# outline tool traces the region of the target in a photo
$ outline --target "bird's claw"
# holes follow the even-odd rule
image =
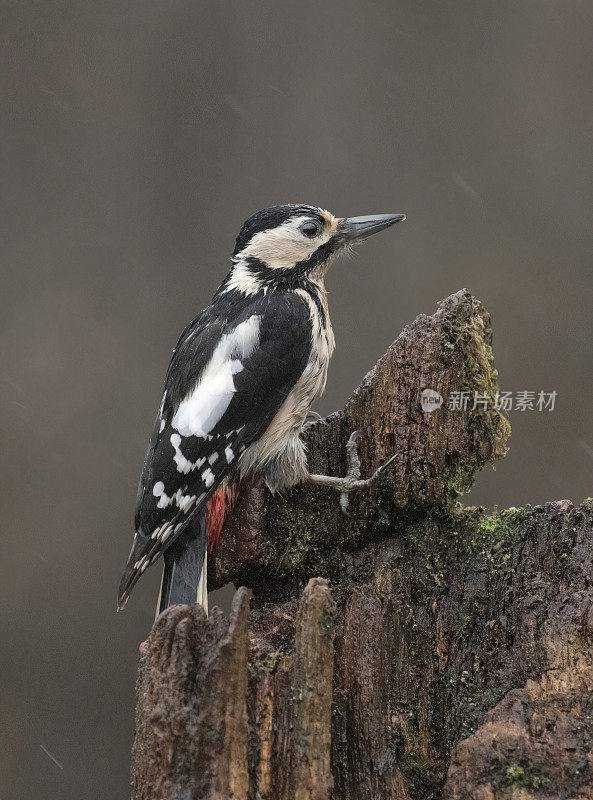
[[[314,411],[309,410],[306,415],[305,419],[302,425],[302,430],[305,431],[313,425],[317,424],[321,424],[326,425],[327,423],[325,419],[321,415]]]
[[[352,433],[346,445],[348,464],[346,475],[342,478],[320,475],[309,475],[309,479],[313,484],[334,488],[340,492],[340,504],[343,512],[347,515],[349,493],[355,490],[368,488],[374,484],[382,473],[396,459],[397,453],[392,456],[367,479],[361,479],[361,467],[357,444],[357,440],[364,435],[362,431],[357,430]]]

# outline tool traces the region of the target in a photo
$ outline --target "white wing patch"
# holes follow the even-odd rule
[[[197,436],[206,437],[223,416],[230,403],[235,390],[233,375],[243,370],[241,359],[247,358],[254,350],[258,341],[261,316],[252,315],[228,334],[224,334],[217,345],[195,388],[182,400],[173,417],[172,426],[183,436]]]

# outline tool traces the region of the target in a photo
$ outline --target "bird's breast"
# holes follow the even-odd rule
[[[265,432],[258,441],[254,442],[243,454],[240,465],[242,475],[259,472],[272,462],[278,465],[283,459],[290,463],[290,474],[303,477],[306,470],[306,462],[304,449],[300,440],[300,433],[308,411],[312,403],[325,389],[329,362],[335,346],[335,342],[327,305],[325,291],[322,286],[318,296],[314,301],[307,291],[297,289],[296,294],[302,294],[309,307],[312,332],[312,345],[308,360],[303,371]],[[296,481],[296,476],[294,481],[285,481],[286,486]]]

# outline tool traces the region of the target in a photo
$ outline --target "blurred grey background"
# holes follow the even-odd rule
[[[338,263],[329,279],[330,301],[338,345],[320,412],[337,409],[405,324],[463,285],[481,298],[494,317],[496,360],[503,390],[558,391],[554,412],[513,413],[511,451],[503,464],[481,475],[470,502],[513,505],[563,498],[579,501],[591,493],[593,474],[592,367],[593,3],[578,0],[326,2],[88,1],[2,1],[1,243],[2,292],[0,393],[2,405],[1,554],[0,796],[2,800],[126,798],[137,647],[151,625],[159,575],[155,569],[138,586],[125,614],[115,615],[115,592],[131,541],[136,485],[170,353],[181,329],[208,299],[224,274],[241,221],[263,205],[309,201],[342,215],[405,210],[408,222],[366,244],[355,261]]]

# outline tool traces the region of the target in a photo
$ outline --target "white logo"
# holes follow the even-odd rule
[[[428,413],[440,408],[443,403],[443,398],[441,394],[431,389],[424,389],[421,394],[421,406],[423,411]]]

